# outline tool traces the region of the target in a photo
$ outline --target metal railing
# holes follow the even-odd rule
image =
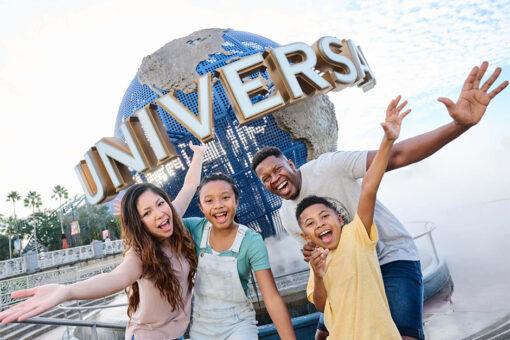
[[[89,321],[78,320],[62,319],[44,318],[36,317],[34,318],[30,318],[20,322],[21,323],[34,324],[45,325],[68,326],[91,327],[94,340],[98,340],[97,328],[125,329],[125,325],[108,323],[103,322]]]
[[[426,237],[426,239],[431,247],[433,256],[432,258],[433,264],[438,265],[441,263],[441,260],[438,253],[432,236],[432,232],[438,228],[437,225],[432,222],[428,221],[408,221],[403,224],[407,226],[415,224],[416,225],[421,225],[421,231],[417,235],[413,236],[413,240],[421,239]],[[428,267],[429,268],[433,267],[430,264]],[[428,268],[422,268],[423,270]]]
[[[88,245],[84,246],[76,247],[66,249],[58,250],[50,252],[42,252],[38,254],[38,258],[39,268],[42,269],[48,268],[68,263],[70,263],[82,260],[90,259],[94,257],[94,253],[92,245]]]
[[[45,269],[67,264],[91,259],[97,257],[93,245],[88,245],[84,246],[76,247],[48,252],[42,252],[37,254],[38,268],[41,269]],[[19,275],[26,273],[28,269],[25,257],[22,257],[3,261],[0,261],[0,279],[6,278]],[[123,250],[123,240],[116,240],[107,243],[103,241],[101,247],[103,256],[105,255],[120,254]]]
[[[22,274],[26,272],[26,264],[24,256],[19,258],[17,258],[1,261],[0,262],[0,278],[14,276]]]
[[[15,300],[11,298],[10,294],[16,290],[25,289],[52,283],[65,284],[77,282],[102,273],[109,272],[115,268],[123,259],[118,259],[116,260],[94,266],[82,267],[71,267],[55,270],[43,272],[2,281],[0,281],[0,310],[4,309],[14,304],[20,300]]]
[[[103,242],[103,254],[107,255],[120,253],[124,250],[124,245],[123,240],[114,240],[116,241],[112,241],[108,244],[107,242]]]
[[[92,245],[82,246],[43,253],[39,253],[39,266],[41,269],[84,260],[95,258],[94,250]],[[107,247],[105,242],[102,243],[103,254],[113,254],[122,252],[123,248],[123,240],[116,240],[111,242]]]
[[[9,304],[4,302],[4,286],[14,287],[18,285],[14,290],[22,289],[49,283],[68,283],[83,280],[89,277],[105,272],[110,271],[122,261],[118,260],[105,265],[73,270],[74,268],[69,268],[69,272],[56,271],[36,274],[22,278],[5,281],[0,282],[0,291],[2,295],[0,302],[0,310],[5,306]],[[94,339],[98,339],[97,328],[103,328],[124,329],[126,325],[92,321],[63,319],[41,318],[36,317],[22,321],[24,323],[48,325],[88,327],[92,328],[92,332]],[[431,233],[438,227],[431,222],[423,221],[411,221],[404,224],[418,224],[422,225],[422,230],[412,238],[415,240],[426,238],[430,244],[433,252],[433,259],[436,264],[440,264],[440,259]],[[82,317],[82,312],[86,311],[127,306],[126,302],[121,304],[86,306],[71,307],[69,306],[59,305],[58,308],[65,311],[78,311],[80,315],[80,320]],[[103,244],[103,251],[108,252],[117,252],[122,250],[122,243],[113,244],[117,241],[111,241],[111,249]],[[301,269],[293,271],[293,274],[299,274],[303,275],[309,269]],[[274,278],[278,281],[285,278],[290,273],[285,273]],[[25,280],[21,284],[11,283],[21,279]],[[43,279],[35,277],[43,275]]]

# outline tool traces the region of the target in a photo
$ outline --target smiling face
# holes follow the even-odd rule
[[[215,180],[206,183],[200,190],[199,195],[199,208],[207,219],[215,228],[224,229],[230,228],[236,225],[234,221],[238,201],[231,184],[223,180]]]
[[[299,193],[301,185],[301,177],[299,171],[295,169],[293,162],[290,160],[274,156],[269,156],[258,164],[255,170],[257,176],[268,190],[272,193],[277,195],[287,200],[295,199]]]
[[[343,222],[341,216],[335,213],[332,209],[327,207],[323,204],[318,203],[309,206],[302,211],[299,220],[299,224],[303,232],[302,236],[304,237],[307,242],[311,242],[322,248],[331,250],[336,249],[339,243]]]
[[[161,240],[170,237],[173,233],[172,211],[170,205],[159,195],[147,189],[138,199],[136,208],[145,227],[150,234]]]

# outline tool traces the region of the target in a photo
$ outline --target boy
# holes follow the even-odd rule
[[[392,105],[388,107],[385,124],[381,122],[385,135],[378,151],[363,180],[357,212],[352,222],[346,225],[334,206],[327,200],[321,197],[309,196],[299,203],[296,210],[296,216],[304,238],[307,242],[316,244],[317,248],[313,250],[310,261],[312,269],[307,289],[308,298],[324,315],[325,323],[331,339],[385,339],[402,339],[392,319],[385,293],[382,277],[375,249],[378,238],[378,233],[373,221],[377,190],[387,167],[393,144],[399,135],[401,123],[410,110],[400,114],[403,106]]]

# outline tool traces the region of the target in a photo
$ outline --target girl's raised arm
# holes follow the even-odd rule
[[[198,145],[194,145],[190,140],[189,146],[194,152],[192,160],[187,173],[184,180],[183,186],[179,192],[177,196],[172,203],[177,210],[181,218],[187,209],[200,183],[202,169],[202,165],[203,157],[208,148],[206,144]]]
[[[285,340],[290,339],[296,339],[293,328],[287,308],[277,289],[271,269],[262,269],[254,272],[258,284],[263,297],[264,303],[281,339]]]
[[[51,284],[23,290],[16,291],[11,294],[12,298],[23,298],[32,297],[27,300],[20,303],[11,308],[0,313],[0,320],[4,325],[15,320],[20,321],[36,316],[50,309],[67,300],[75,300],[94,299],[110,295],[123,289],[135,282],[142,275],[142,264],[140,259],[133,253],[127,253],[122,263],[111,272],[98,275],[83,281],[68,285]]]

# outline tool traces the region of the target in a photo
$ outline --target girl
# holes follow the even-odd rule
[[[254,309],[249,298],[248,280],[253,269],[268,311],[282,339],[295,339],[295,337],[287,308],[277,290],[269,264],[267,250],[261,236],[243,225],[238,224],[235,219],[239,193],[233,179],[221,173],[215,173],[205,177],[198,188],[199,206],[205,217],[184,219],[184,223],[193,236],[199,256],[194,292],[193,315],[190,333],[191,339],[257,339],[257,329]]]
[[[191,291],[197,266],[197,259],[194,245],[189,232],[184,228],[180,216],[186,211],[200,181],[202,159],[207,147],[190,144],[190,148],[195,152],[182,189],[172,203],[165,192],[156,186],[147,183],[134,185],[128,189],[122,200],[121,207],[121,215],[125,252],[123,262],[111,272],[95,276],[87,280],[68,285],[46,285],[12,293],[12,298],[31,298],[1,313],[0,320],[3,324],[16,320],[20,321],[37,315],[67,300],[94,299],[107,296],[126,288],[129,300],[128,311],[129,321],[126,331],[125,339],[173,339],[182,337],[188,325],[190,317]]]

